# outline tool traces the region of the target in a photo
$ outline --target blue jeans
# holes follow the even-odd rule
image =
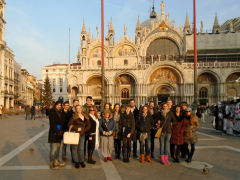
[[[148,134],[148,138],[144,140],[146,141],[144,143],[140,141],[140,154],[144,154],[144,148],[145,150],[145,155],[150,155],[150,147],[151,137],[149,132]]]
[[[169,150],[170,142],[171,134],[167,134],[165,135],[161,135],[160,140],[160,155],[167,155],[169,154]]]
[[[30,120],[31,116],[30,118],[31,115],[30,114],[26,114],[25,116],[25,120]]]
[[[80,163],[84,162],[84,148],[85,136],[80,136],[79,140],[79,144],[77,145],[71,145],[72,147],[72,154],[74,162],[80,162]]]
[[[59,154],[61,143],[50,143],[50,161],[58,160],[59,158]]]

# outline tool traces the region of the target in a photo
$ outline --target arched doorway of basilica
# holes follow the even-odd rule
[[[204,72],[198,77],[198,81],[199,99],[199,104],[202,105],[211,105],[218,102],[219,94],[218,81],[217,79],[212,73],[208,72]]]
[[[102,80],[101,76],[93,76],[88,79],[86,85],[87,83],[87,94],[88,96],[92,96],[95,104],[96,106],[100,106],[102,99],[101,101],[102,97],[101,95],[102,85]],[[107,89],[107,84],[106,79],[105,82],[105,89]],[[107,94],[107,90],[105,92],[105,98]]]
[[[181,78],[176,69],[167,67],[162,67],[154,71],[150,77],[150,88],[151,96],[149,97],[150,99],[155,101],[158,104],[160,104],[167,101],[169,98],[173,100],[176,104],[177,103],[182,99],[180,99],[181,95],[180,87],[181,83]]]
[[[115,81],[115,92],[117,100],[117,102],[121,102],[121,104],[128,104],[130,99],[135,97],[136,91],[136,82],[132,75],[126,74],[122,74],[118,76]]]
[[[226,82],[227,99],[229,100],[233,100],[235,98],[240,96],[240,72],[236,72],[231,74],[227,77]]]

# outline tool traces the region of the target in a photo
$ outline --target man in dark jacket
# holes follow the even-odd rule
[[[50,168],[53,169],[57,169],[60,167],[64,166],[64,163],[61,163],[59,160],[59,153],[62,139],[63,133],[64,117],[65,117],[61,109],[61,101],[60,103],[59,101],[55,103],[55,107],[50,111],[49,118],[49,125],[50,123],[49,132],[48,141],[50,144]]]
[[[138,133],[137,128],[135,123],[135,131],[133,135],[132,134],[133,148],[133,157],[135,158],[139,157],[137,155],[137,145]],[[139,121],[138,120],[139,115],[139,111],[136,106],[135,104],[135,100],[133,99],[131,99],[130,102],[131,112],[133,113],[135,122]]]
[[[73,112],[70,107],[69,101],[65,101],[63,104],[63,111],[62,109],[64,117],[65,120],[63,126],[63,131],[66,132],[69,130],[68,125],[69,122],[73,115]],[[62,160],[65,161],[67,160],[66,156],[66,152],[67,144],[63,144],[62,149]]]
[[[31,107],[31,120],[34,119],[35,120],[36,109],[34,105]]]

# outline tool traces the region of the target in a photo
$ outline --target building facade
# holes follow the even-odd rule
[[[46,66],[42,68],[42,84],[43,84],[47,76],[48,76],[51,86],[53,99],[55,101],[59,101],[57,100],[63,101],[68,100],[68,83],[67,79],[68,65],[66,64],[55,64],[47,66]],[[42,86],[43,89],[43,85],[42,85]]]
[[[0,105],[4,106],[7,109],[17,108],[20,106],[29,105],[33,105],[34,99],[38,100],[38,95],[40,98],[40,93],[36,85],[36,81],[35,77],[30,75],[26,70],[22,70],[20,64],[15,61],[14,53],[7,45],[5,38],[5,23],[6,25],[5,16],[5,6],[6,4],[4,0],[0,0]]]
[[[116,103],[127,103],[133,97],[138,105],[147,103],[149,100],[153,100],[158,104],[171,98],[177,103],[184,101],[192,103],[194,99],[193,43],[193,33],[187,15],[186,17],[185,26],[175,27],[174,20],[170,20],[169,14],[165,14],[165,5],[162,1],[161,6],[161,13],[158,14],[153,6],[149,19],[141,23],[138,17],[135,34],[135,40],[130,39],[127,34],[127,26],[124,27],[124,35],[119,41],[115,41],[115,34],[112,19],[109,25],[108,33],[105,39],[104,55],[105,57],[105,85],[107,102]],[[220,26],[216,17],[214,23],[212,33],[203,33],[203,23],[197,35],[198,53],[198,91],[200,104],[209,105],[225,100],[229,100],[240,96],[240,34],[238,24],[231,21],[226,25]],[[69,100],[78,99],[82,105],[88,95],[93,96],[94,100],[98,105],[101,101],[101,40],[98,27],[97,30],[97,38],[93,38],[90,32],[86,31],[85,21],[83,24],[81,36],[81,43],[77,57],[77,62],[68,66],[64,65],[66,69],[68,83],[66,85]],[[43,72],[51,68],[49,67],[44,67]]]

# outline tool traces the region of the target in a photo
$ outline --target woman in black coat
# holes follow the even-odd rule
[[[59,166],[64,166],[64,163],[61,163],[59,160],[59,154],[61,143],[61,142],[63,135],[63,127],[65,119],[64,117],[65,117],[62,111],[61,110],[61,102],[56,102],[55,107],[50,111],[49,118],[49,125],[50,123],[49,132],[48,141],[50,144],[50,168],[53,169],[58,169]]]
[[[129,162],[129,159],[131,151],[131,136],[134,134],[135,130],[135,122],[133,114],[132,115],[130,106],[128,106],[126,107],[126,111],[125,113],[121,115],[119,125],[119,135],[122,140],[123,144],[122,150],[123,154],[123,162]]]
[[[151,129],[152,129],[154,125],[154,120],[153,122],[152,116],[150,113],[148,106],[144,105],[142,109],[142,112],[140,112],[139,117],[137,124],[137,128],[140,133],[140,147],[141,163],[145,162],[144,161],[144,150],[145,148],[145,152],[147,161],[151,163],[152,161],[150,157],[150,147],[151,135],[150,137]]]
[[[88,144],[88,160],[87,162],[91,164],[95,164],[96,162],[93,158],[93,153],[96,148],[96,151],[99,147],[99,122],[98,118],[97,111],[96,107],[92,106],[89,109],[88,115],[91,126],[90,130],[86,132],[86,137]]]

